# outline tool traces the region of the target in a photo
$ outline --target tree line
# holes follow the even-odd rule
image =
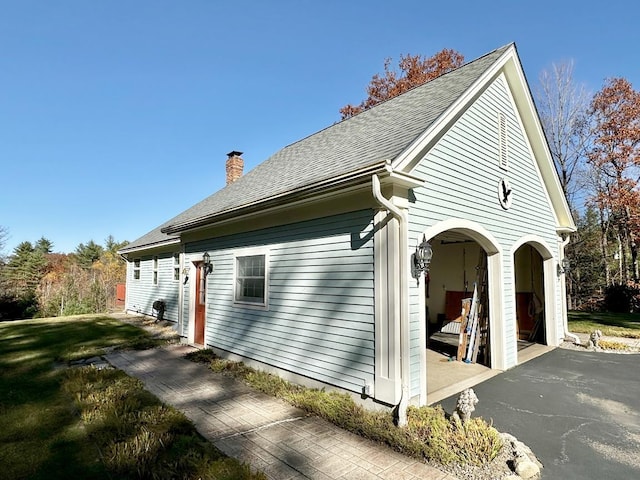
[[[637,243],[640,233],[640,95],[626,78],[607,78],[601,89],[592,95],[573,80],[573,64],[553,65],[551,72],[543,72],[538,100],[542,121],[561,182],[578,227],[567,248],[569,267],[567,274],[569,308],[589,310],[602,309],[618,311],[640,311],[640,286]]]
[[[9,255],[0,257],[0,320],[68,315],[105,312],[115,308],[116,296],[116,284],[125,282],[126,274],[126,263],[116,252],[129,242],[118,242],[110,235],[101,246],[92,240],[78,245],[73,253],[53,253],[53,242],[44,237],[34,242],[24,241],[17,245]],[[2,252],[8,232],[5,227],[0,226],[0,252]]]
[[[638,255],[640,232],[640,95],[627,79],[619,77],[606,79],[600,90],[592,93],[574,79],[572,60],[553,65],[542,72],[537,85],[532,89],[535,102],[561,184],[577,227],[566,248],[568,301],[569,309],[640,311],[640,289]],[[461,66],[465,57],[455,50],[444,49],[430,57],[415,55],[402,55],[396,69],[389,58],[384,61],[384,73],[374,75],[366,88],[367,96],[359,105],[348,104],[340,109],[341,118],[346,119]]]

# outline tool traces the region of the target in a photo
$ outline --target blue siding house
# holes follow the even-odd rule
[[[227,358],[242,360],[302,384],[337,388],[365,396],[383,405],[427,404],[427,340],[460,306],[460,298],[471,293],[479,264],[486,265],[487,342],[480,361],[489,367],[504,370],[518,364],[518,343],[529,340],[557,347],[567,333],[563,260],[567,237],[576,229],[560,185],[514,43],[491,52],[436,79],[286,147],[243,176],[241,151],[227,154],[227,186],[120,250],[128,261],[126,311],[151,314],[154,301],[162,299],[166,303],[165,319],[171,321],[186,342],[210,347]],[[434,252],[427,273],[414,269],[416,248],[426,239]]]

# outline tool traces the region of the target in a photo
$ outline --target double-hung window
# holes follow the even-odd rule
[[[267,249],[253,249],[236,252],[235,257],[235,275],[234,302],[249,305],[260,307],[267,308],[268,304],[268,265],[269,257]]]
[[[159,267],[159,261],[158,256],[154,256],[153,259],[153,285],[158,285],[158,279],[159,271],[158,273]]]
[[[180,279],[180,258],[179,253],[174,253],[173,258],[174,259],[173,278],[174,281],[179,281]]]
[[[139,280],[140,278],[140,270],[141,260],[139,259],[134,259],[133,262],[133,279],[135,280]]]

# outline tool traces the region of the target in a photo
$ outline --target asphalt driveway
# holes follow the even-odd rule
[[[479,399],[475,414],[492,420],[497,430],[511,433],[530,447],[544,465],[541,477],[549,479],[640,479],[640,355],[586,352],[559,348],[478,385],[474,389]],[[455,407],[456,396],[445,399],[441,403],[447,412],[451,413]]]

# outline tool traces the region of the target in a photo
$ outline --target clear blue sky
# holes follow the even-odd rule
[[[91,0],[0,0],[0,225],[10,230],[5,255],[23,240],[34,242],[43,235],[54,243],[54,251],[72,252],[79,243],[93,240],[101,244],[109,234],[119,241],[135,239],[224,186],[225,154],[232,150],[243,151],[247,171],[281,148],[339,120],[339,108],[348,103],[360,103],[372,74],[382,71],[384,58],[408,53],[430,55],[446,47],[457,49],[468,61],[515,40],[531,87],[535,89],[542,68],[573,58],[576,80],[596,92],[607,77],[624,76],[640,89],[639,3],[632,1],[463,1],[453,2],[353,0],[233,0]]]

